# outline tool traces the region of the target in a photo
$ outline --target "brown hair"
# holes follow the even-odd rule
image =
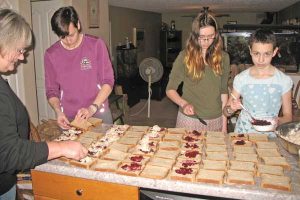
[[[202,78],[205,67],[205,59],[209,66],[211,66],[213,70],[216,75],[221,75],[222,73],[221,65],[223,44],[222,39],[218,31],[217,23],[213,16],[205,12],[206,13],[201,13],[193,20],[192,27],[192,31],[186,43],[186,55],[184,61],[187,67],[188,74],[191,78],[195,80],[199,80]],[[203,58],[202,54],[202,50],[200,45],[198,41],[199,35],[199,29],[206,26],[211,26],[215,28],[216,35],[213,42],[207,50],[205,58]]]

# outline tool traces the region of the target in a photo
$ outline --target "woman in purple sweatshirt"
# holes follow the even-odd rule
[[[81,25],[77,13],[73,6],[59,8],[51,18],[51,23],[52,29],[60,39],[45,51],[45,75],[46,95],[49,103],[55,111],[57,116],[57,121],[60,127],[65,129],[69,128],[69,120],[76,118],[81,119],[92,117],[102,118],[105,123],[112,123],[112,118],[107,99],[111,92],[114,84],[114,78],[112,66],[106,46],[103,40],[99,38],[81,33]]]

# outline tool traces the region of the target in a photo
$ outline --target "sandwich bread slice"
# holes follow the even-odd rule
[[[199,182],[207,183],[218,184],[223,184],[223,181],[225,173],[224,171],[210,170],[204,169],[200,169],[196,177],[196,181]]]
[[[261,179],[261,187],[264,188],[269,188],[279,190],[287,191],[291,191],[291,181],[289,177],[285,176],[281,176],[266,174],[262,174]]]
[[[148,178],[157,179],[162,179],[166,177],[169,171],[169,168],[164,167],[160,166],[151,165],[147,164],[140,175],[140,176]]]

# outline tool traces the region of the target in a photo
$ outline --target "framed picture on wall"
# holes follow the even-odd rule
[[[139,51],[143,51],[145,46],[145,30],[142,28],[133,28],[133,44],[138,50]]]
[[[100,23],[99,16],[100,16],[99,13],[99,0],[88,0],[87,2],[87,6],[88,22],[88,27],[91,28],[99,28]]]

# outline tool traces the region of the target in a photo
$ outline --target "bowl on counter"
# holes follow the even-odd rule
[[[254,129],[260,132],[265,132],[274,131],[277,125],[277,121],[275,117],[259,117],[255,118],[255,120],[252,120],[251,123]]]
[[[282,124],[277,127],[275,132],[278,138],[280,143],[288,152],[292,154],[297,155],[299,154],[300,146],[300,123],[299,121],[297,122],[290,122]]]

